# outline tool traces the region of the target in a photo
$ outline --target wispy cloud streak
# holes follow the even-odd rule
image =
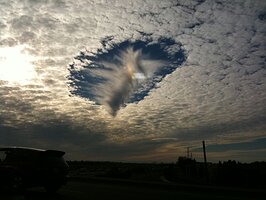
[[[95,54],[92,53],[93,56],[88,55],[87,52],[83,52],[75,58],[77,62],[71,65],[69,69],[70,73],[69,79],[72,81],[72,93],[86,98],[90,100],[94,101],[98,104],[104,105],[112,116],[116,116],[117,112],[128,103],[135,102],[142,100],[155,85],[156,83],[161,81],[163,77],[172,72],[183,62],[184,53],[178,47],[174,52],[168,47],[179,46],[173,39],[163,38],[160,42],[150,44],[149,42],[139,41],[133,42],[125,41],[121,43],[110,45],[111,49],[105,49],[106,45]],[[107,51],[107,53],[102,52]]]

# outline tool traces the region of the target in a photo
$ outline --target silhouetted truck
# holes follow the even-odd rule
[[[41,186],[45,187],[48,192],[56,192],[62,185],[66,184],[69,167],[63,157],[66,152],[54,150],[46,150],[30,148],[18,147],[9,147],[5,148],[0,148],[0,187],[15,192],[21,191],[27,187]]]

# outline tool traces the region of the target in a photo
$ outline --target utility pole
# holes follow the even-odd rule
[[[189,147],[187,147],[187,158],[189,158]]]
[[[205,172],[207,184],[209,181],[208,170],[207,165],[206,150],[205,146],[205,142],[203,139],[202,143],[203,147],[204,158]]]

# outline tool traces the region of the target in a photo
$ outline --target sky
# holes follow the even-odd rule
[[[203,161],[202,140],[206,141],[207,161],[214,162],[226,160],[235,160],[243,162],[266,161],[266,1],[256,0],[223,1],[219,0],[126,0],[79,0],[19,0],[0,0],[0,146],[23,146],[36,148],[64,150],[66,159],[73,160],[86,160],[140,162],[175,162],[179,156],[185,156],[188,147],[197,161]]]

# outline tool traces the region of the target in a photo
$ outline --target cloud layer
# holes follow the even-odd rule
[[[266,136],[266,80],[265,57],[266,47],[265,2],[260,0],[232,1],[174,1],[108,1],[104,2],[83,0],[79,1],[68,0],[52,1],[12,0],[8,1],[0,1],[0,48],[23,46],[25,51],[34,58],[31,62],[34,66],[34,77],[27,85],[0,79],[0,145],[22,145],[46,148],[60,148],[66,151],[70,158],[113,160],[151,160],[174,161],[178,155],[184,155],[187,146],[200,146],[203,139],[209,144],[224,144],[250,142]],[[141,68],[138,62],[149,62],[149,66],[155,63],[142,50],[129,47],[117,55],[119,64],[114,66],[114,61],[103,60],[99,63],[107,69],[85,73],[88,59],[81,59],[77,65],[76,56],[83,52],[85,56],[94,56],[86,53],[92,52],[101,55],[97,50],[102,49],[104,54],[113,48],[110,44],[120,44],[126,41],[159,41],[161,37],[173,39],[179,45],[173,45],[166,51],[170,54],[184,49],[184,59],[160,81],[151,80],[153,87],[144,87],[145,95],[141,95],[135,86],[140,84],[141,78],[157,72]],[[75,71],[88,76],[96,75],[115,85],[102,84],[92,85],[97,92],[78,90],[73,94],[73,80],[82,80],[72,75]],[[239,149],[233,153],[223,152],[212,152],[212,158],[230,159],[231,156],[242,159],[246,151]],[[256,159],[265,160],[265,149],[261,148],[248,153],[250,162],[256,153]],[[115,118],[111,117],[104,106],[98,104],[109,105],[112,112],[117,114]],[[131,71],[125,70],[128,63],[133,66]],[[69,70],[69,66],[75,62],[75,70]],[[155,138],[175,138],[172,140],[159,140]],[[116,112],[127,101],[127,106]],[[202,156],[195,153],[198,159]],[[109,68],[112,73],[106,73]],[[151,69],[157,69],[157,65]],[[81,86],[76,82],[76,86]]]

